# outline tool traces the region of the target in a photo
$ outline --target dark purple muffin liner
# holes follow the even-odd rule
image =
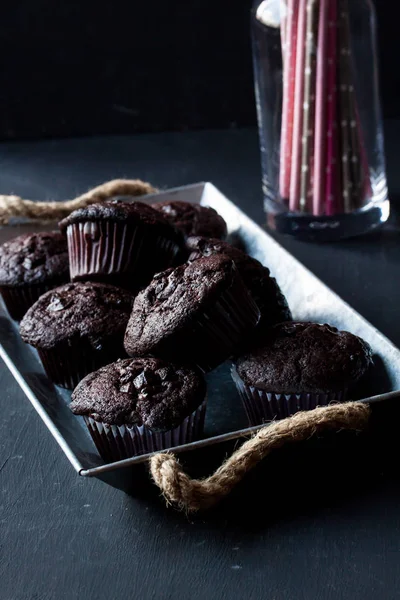
[[[199,439],[203,432],[207,400],[205,400],[192,414],[185,418],[179,426],[166,432],[153,432],[145,426],[127,425],[112,425],[96,421],[90,417],[84,417],[85,423],[101,457],[108,462],[117,461],[136,456],[166,449],[189,443]]]
[[[88,374],[97,370],[101,367],[114,361],[119,357],[124,354],[122,350],[119,354],[114,353],[98,352],[90,348],[83,348],[76,345],[70,346],[57,347],[47,350],[37,348],[38,354],[47,375],[52,382],[62,387],[69,389],[74,389],[81,380]]]
[[[319,406],[325,406],[332,402],[345,402],[347,389],[340,392],[324,393],[312,393],[290,394],[267,392],[258,388],[245,384],[238,374],[236,368],[232,366],[231,374],[240,396],[251,427],[260,424],[264,422],[283,419],[300,411],[312,410]]]
[[[255,328],[260,318],[260,311],[239,277],[234,277],[233,283],[219,298],[217,302],[210,306],[201,314],[197,315],[193,323],[193,337],[195,348],[199,353],[193,357],[199,368],[206,372],[212,370],[235,353]]]
[[[46,292],[67,282],[69,278],[66,278],[50,284],[45,284],[29,285],[17,287],[0,287],[0,292],[8,312],[12,319],[19,321],[21,320],[27,311],[38,299],[42,295]]]
[[[127,287],[139,287],[149,280],[155,273],[164,270],[174,263],[175,257],[181,249],[175,242],[162,236],[155,236],[148,227],[144,226],[108,221],[98,221],[94,222],[77,223],[67,226],[67,237],[71,280],[94,279]]]

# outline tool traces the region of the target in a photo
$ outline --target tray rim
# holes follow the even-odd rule
[[[22,374],[9,356],[0,339],[0,356],[22,390],[70,462],[76,472],[82,477],[96,477],[109,472],[136,465],[146,463],[156,452],[146,454],[89,468],[85,468],[68,444],[51,418],[42,406]],[[294,262],[301,266],[307,273],[351,310],[364,324],[373,330],[385,341],[395,349],[399,351],[392,341],[361,315],[310,270],[269,234],[267,230],[251,219],[245,212],[229,199],[211,182],[203,181],[195,183],[166,189],[134,199],[142,198],[147,201],[166,194],[170,195],[184,191],[199,189],[200,196],[208,191],[228,205],[233,207],[235,211],[239,211],[241,220],[246,226],[257,234],[268,237],[270,243],[288,256]],[[189,444],[174,447],[162,451],[176,453],[189,452],[229,441],[251,436],[269,424],[265,424],[245,428],[196,441]],[[373,403],[400,397],[400,389],[359,400],[363,402]],[[4,226],[0,229],[7,229],[11,226]]]

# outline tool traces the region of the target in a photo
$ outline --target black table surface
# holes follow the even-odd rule
[[[246,598],[265,599],[397,599],[400,582],[400,482],[394,425],[387,440],[360,436],[355,443],[340,436],[315,446],[313,442],[275,454],[249,476],[231,497],[210,513],[189,517],[165,506],[154,486],[147,486],[134,498],[101,482],[77,476],[2,362],[0,368],[0,598],[6,600],[95,599],[111,598],[198,599]],[[34,199],[65,199],[109,179],[117,177],[140,177],[162,188],[209,180],[259,222],[263,220],[257,136],[255,130],[223,131],[94,138],[0,145],[0,191]],[[394,217],[386,228],[362,239],[316,246],[285,239],[280,241],[396,344],[400,346],[400,321],[397,313],[400,302],[400,255],[399,230]],[[396,139],[400,131],[400,123],[387,124],[387,150],[391,193],[395,207],[400,185]]]

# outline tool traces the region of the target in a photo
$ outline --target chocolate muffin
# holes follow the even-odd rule
[[[191,442],[201,434],[204,422],[206,385],[203,376],[195,369],[185,366],[177,365],[155,358],[144,357],[120,360],[101,368],[97,371],[86,376],[73,392],[70,408],[74,414],[83,416],[101,456],[107,460],[118,460],[132,456]]]
[[[251,333],[259,321],[259,310],[244,284],[234,264],[228,257],[221,255],[203,258],[156,275],[147,288],[136,297],[125,335],[125,348],[129,356],[146,355],[153,355],[195,364],[206,371],[213,369],[236,352]]]
[[[26,312],[43,293],[68,281],[69,275],[68,254],[66,237],[58,232],[42,232],[30,234],[23,234],[5,243],[0,246],[0,291],[7,309],[11,317],[16,320],[20,320]]]
[[[20,329],[21,336],[24,341],[37,349],[48,377],[55,383],[63,387],[72,388],[88,373],[106,364],[126,355],[123,348],[123,337],[132,307],[133,297],[130,292],[111,286],[98,283],[70,283],[45,293],[28,311],[21,322]]]
[[[172,225],[181,230],[185,237],[194,236],[203,236],[221,239],[225,239],[227,234],[227,226],[224,220],[213,208],[187,202],[177,201],[166,201],[153,204],[152,206],[166,217]]]
[[[161,213],[145,203],[135,201],[129,202],[116,199],[95,204],[74,211],[58,225],[67,235],[71,280],[95,280],[116,285],[130,289],[139,289],[150,281],[154,273],[164,270],[175,263],[176,258],[182,250],[183,236],[171,226]]]
[[[240,275],[260,310],[261,316],[260,321],[254,333],[255,336],[262,336],[272,325],[293,319],[285,297],[275,279],[270,274],[270,270],[244,252],[221,240],[198,237],[189,237],[186,243],[189,254],[189,262],[198,258],[223,254],[233,260]]]
[[[360,338],[348,332],[339,330],[331,326],[302,322],[282,323],[273,328],[263,346],[240,358],[231,373],[243,401],[251,425],[276,418],[282,418],[301,410],[313,409],[318,405],[325,405],[332,401],[340,401],[345,399],[346,391],[353,388],[372,364],[372,352],[368,344]]]

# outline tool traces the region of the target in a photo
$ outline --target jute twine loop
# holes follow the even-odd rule
[[[59,220],[65,217],[74,210],[85,207],[95,202],[99,202],[104,201],[114,196],[140,196],[156,192],[158,190],[150,184],[137,179],[135,180],[115,179],[98,186],[72,200],[58,202],[52,201],[38,201],[26,200],[14,195],[0,195],[0,224],[5,225],[13,218],[21,218],[44,222]]]
[[[167,502],[175,505],[186,512],[195,512],[210,508],[231,492],[247,473],[272,451],[290,443],[303,441],[318,433],[329,430],[363,430],[367,425],[370,414],[370,406],[361,403],[350,402],[343,404],[338,404],[298,413],[293,416],[264,427],[252,438],[246,442],[210,476],[201,480],[190,479],[172,453],[159,453],[150,458],[150,468],[153,479],[162,492]]]

